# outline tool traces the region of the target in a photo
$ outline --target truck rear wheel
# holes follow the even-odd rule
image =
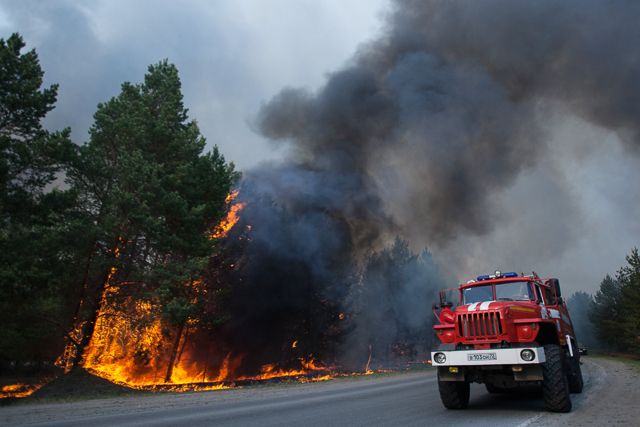
[[[470,384],[466,381],[444,381],[438,380],[439,391],[441,399],[445,407],[449,409],[464,409],[468,406],[470,394]]]
[[[581,371],[580,363],[579,359],[574,357],[570,359],[571,372],[569,378],[569,384],[570,392],[578,394],[582,392],[583,388],[583,379]]]
[[[543,394],[545,405],[548,411],[557,412],[570,412],[572,405],[570,397],[569,376],[564,363],[564,351],[559,345],[551,344],[544,347],[546,362],[542,364],[543,378]]]

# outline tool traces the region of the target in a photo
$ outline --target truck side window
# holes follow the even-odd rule
[[[551,304],[551,305],[555,304],[555,300],[554,296],[553,291],[552,289],[548,287],[544,287],[544,293],[545,299],[547,304]]]

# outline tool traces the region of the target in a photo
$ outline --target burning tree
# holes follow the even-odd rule
[[[108,322],[119,335],[117,316],[145,314],[139,321],[125,322],[148,334],[149,326],[164,335],[173,336],[175,344],[170,357],[175,358],[183,330],[192,323],[200,306],[199,282],[215,243],[207,237],[211,224],[224,215],[226,198],[238,176],[215,147],[211,152],[204,154],[205,141],[194,121],[189,121],[184,106],[176,67],[164,61],[150,67],[143,84],[124,83],[120,94],[98,107],[88,143],[80,147],[68,174],[68,181],[89,230],[78,242],[79,250],[85,254],[84,271],[79,280],[79,300],[68,337],[68,348],[59,362],[69,368],[83,364],[91,365],[108,353],[109,345],[94,334],[98,322]],[[141,344],[134,357],[143,358],[151,349]],[[160,324],[149,325],[149,319],[159,318]],[[171,378],[170,367],[163,377]]]

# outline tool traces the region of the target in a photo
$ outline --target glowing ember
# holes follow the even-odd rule
[[[322,376],[316,377],[311,378],[311,381],[317,382],[321,381],[325,381],[333,379],[334,378],[330,375],[326,375]]]
[[[210,235],[210,239],[216,239],[225,238],[229,232],[236,224],[240,218],[239,214],[246,205],[245,203],[234,203],[239,193],[236,189],[226,197],[225,202],[229,207],[227,215],[214,227],[213,231]]]
[[[296,348],[298,344],[298,341],[296,340],[295,339],[292,343],[291,348]]]

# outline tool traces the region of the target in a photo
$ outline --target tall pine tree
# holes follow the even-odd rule
[[[622,317],[621,296],[621,286],[618,280],[614,279],[610,275],[606,275],[602,281],[599,289],[594,298],[589,314],[589,318],[595,327],[597,336],[600,341],[601,346],[620,350],[623,346],[620,331],[620,324]]]
[[[620,269],[617,274],[617,278],[621,286],[621,328],[625,350],[633,353],[640,354],[640,256],[637,248],[634,248],[626,258],[627,264]]]
[[[23,52],[25,44],[20,34],[13,34],[6,40],[0,38],[0,266],[0,311],[5,312],[0,330],[0,362],[30,362],[45,362],[52,359],[60,349],[62,333],[65,327],[63,320],[71,305],[67,277],[72,271],[66,264],[74,257],[65,218],[73,204],[73,198],[62,192],[48,188],[63,171],[63,165],[73,153],[74,147],[69,138],[69,129],[51,133],[42,127],[42,120],[55,106],[58,85],[42,88],[44,74],[35,50]]]
[[[85,271],[77,284],[82,293],[69,343],[68,366],[76,366],[82,363],[84,351],[91,340],[100,308],[106,304],[118,304],[119,298],[126,295],[151,301],[164,318],[177,328],[177,342],[185,322],[197,315],[198,306],[191,283],[197,282],[214,244],[207,236],[207,230],[224,215],[224,201],[237,177],[233,164],[228,164],[216,148],[204,154],[205,142],[195,122],[188,119],[188,110],[184,107],[178,70],[166,61],[150,66],[142,84],[124,83],[119,95],[98,106],[88,143],[81,147],[67,180],[81,202],[83,213],[91,227],[82,245],[86,253]]]

